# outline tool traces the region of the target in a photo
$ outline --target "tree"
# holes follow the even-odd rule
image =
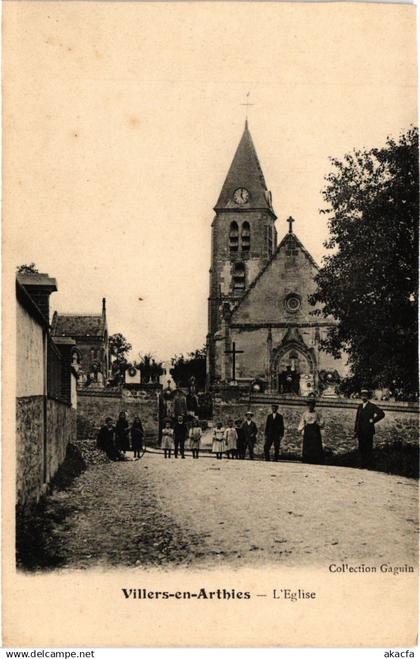
[[[189,353],[186,356],[182,355],[176,355],[171,359],[172,367],[170,372],[178,387],[188,387],[191,376],[195,377],[197,391],[205,389],[206,377],[206,346]]]
[[[33,263],[28,264],[24,264],[17,267],[17,273],[20,274],[35,274],[39,272],[37,267],[35,263],[31,262]]]
[[[114,358],[112,365],[113,381],[116,383],[122,382],[124,378],[124,373],[128,366],[127,355],[133,347],[121,333],[115,333],[109,337],[109,347],[110,353]]]
[[[143,354],[139,353],[140,361],[135,364],[136,367],[140,369],[143,384],[146,383],[153,382],[154,383],[159,382],[159,378],[163,373],[162,362],[158,362],[151,353]]]
[[[323,197],[328,206],[320,212],[328,216],[330,238],[324,244],[327,249],[335,252],[325,257],[323,266],[316,277],[317,289],[309,302],[323,305],[322,311],[314,311],[326,317],[332,314],[337,323],[321,346],[337,358],[343,352],[347,353],[352,373],[352,389],[357,390],[362,384],[374,387],[401,387],[407,392],[417,391],[417,272],[419,200],[418,193],[418,129],[411,128],[396,140],[389,136],[384,147],[358,151],[345,155],[342,161],[331,158],[334,169],[327,177]]]

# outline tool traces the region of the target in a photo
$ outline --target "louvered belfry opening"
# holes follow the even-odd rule
[[[243,252],[248,252],[250,251],[251,239],[251,234],[250,225],[248,221],[244,221],[242,225],[241,232],[241,248]]]
[[[235,253],[238,252],[239,246],[239,230],[238,225],[236,221],[232,221],[230,225],[229,238],[229,248],[231,253]]]
[[[233,266],[233,291],[235,295],[240,295],[245,289],[245,265],[241,262],[236,262]]]

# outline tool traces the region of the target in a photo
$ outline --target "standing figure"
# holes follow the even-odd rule
[[[174,443],[174,454],[176,459],[178,456],[178,448],[182,459],[186,458],[184,454],[185,445],[185,441],[187,437],[188,431],[186,424],[184,422],[183,416],[178,416],[177,422],[175,424],[173,429]]]
[[[137,415],[134,420],[131,427],[131,438],[132,446],[134,453],[134,458],[140,458],[140,451],[142,450],[143,446],[144,431],[140,417]]]
[[[189,380],[189,391],[186,398],[186,403],[187,411],[193,414],[194,416],[198,414],[198,397],[196,391],[195,382],[195,378],[193,375]]]
[[[198,414],[198,398],[196,394],[195,393],[189,392],[186,398],[186,406],[188,413],[191,413],[195,415]]]
[[[170,386],[170,382],[168,379],[168,385],[166,389],[162,393],[160,397],[162,401],[160,404],[160,410],[162,414],[162,418],[169,417],[173,416],[173,393]],[[163,425],[164,427],[164,422]]]
[[[303,433],[302,462],[314,464],[324,464],[324,456],[322,444],[321,429],[325,426],[321,414],[315,410],[316,403],[314,399],[308,399],[307,404],[308,410],[304,412],[301,419],[298,427],[298,431]]]
[[[171,428],[171,424],[169,420],[166,420],[164,427],[162,430],[162,447],[164,451],[164,458],[171,458],[171,452],[174,445],[173,434],[173,429]]]
[[[126,412],[121,411],[118,418],[115,430],[116,432],[116,443],[117,449],[124,453],[130,448],[129,441],[129,425],[128,421],[126,417]]]
[[[229,459],[234,459],[237,455],[238,445],[237,447],[238,441],[238,436],[236,428],[235,428],[232,420],[228,420],[228,427],[225,432],[225,448],[227,455]]]
[[[107,417],[105,420],[105,425],[100,428],[97,438],[97,447],[105,452],[108,457],[112,460],[119,460],[120,455],[116,447],[115,436],[115,428],[111,417]]]
[[[287,393],[293,393],[293,388],[294,374],[291,369],[291,367],[289,364],[284,372],[285,387],[284,392]]]
[[[172,402],[173,404],[173,414],[176,418],[180,416],[185,418],[187,414],[187,408],[186,397],[184,393],[181,389],[176,389]]]
[[[278,405],[274,403],[271,407],[273,412],[267,416],[265,428],[265,437],[264,452],[266,461],[270,461],[270,450],[273,443],[274,443],[274,457],[275,461],[279,461],[280,445],[281,440],[284,435],[284,427],[283,416],[278,413]]]
[[[198,460],[202,431],[200,425],[197,419],[194,418],[192,421],[192,426],[189,431],[190,447],[192,451],[192,457]]]
[[[384,418],[385,414],[381,409],[369,401],[369,393],[367,389],[362,389],[361,394],[362,402],[358,407],[356,415],[355,426],[354,430],[355,436],[358,440],[361,463],[361,467],[369,469],[372,468],[373,439],[375,432],[375,424]]]
[[[222,455],[225,449],[225,430],[223,427],[221,422],[218,422],[216,427],[213,432],[212,453],[215,453],[217,459],[222,459]]]
[[[241,427],[243,435],[244,447],[244,458],[246,455],[246,450],[248,449],[250,460],[254,459],[254,448],[256,443],[257,437],[257,427],[255,423],[252,419],[253,414],[250,410],[246,414],[246,418]]]
[[[241,419],[235,419],[235,427],[237,434],[237,448],[236,459],[244,459],[245,455],[245,444],[242,429],[242,423]]]

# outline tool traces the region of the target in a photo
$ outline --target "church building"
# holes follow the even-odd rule
[[[315,308],[309,304],[308,297],[315,289],[314,278],[319,268],[296,234],[293,226],[294,220],[289,218],[285,234],[278,243],[275,212],[247,123],[214,210],[215,216],[212,225],[212,239],[209,298],[208,302],[207,375],[209,387],[235,382],[240,386],[248,386],[257,379],[263,389],[275,393],[294,393],[302,396],[320,389],[325,378],[336,379],[345,374],[345,363],[320,350],[320,341],[336,321],[312,315]]]
[[[52,320],[52,337],[71,337],[75,342],[75,346],[72,352],[72,359],[74,367],[79,375],[78,384],[82,385],[89,381],[104,386],[108,377],[110,365],[109,342],[106,309],[106,301],[103,297],[101,314],[59,314],[55,311]]]

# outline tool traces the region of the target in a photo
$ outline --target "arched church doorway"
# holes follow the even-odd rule
[[[314,390],[314,379],[315,367],[313,358],[309,353],[296,347],[291,347],[282,350],[278,355],[275,365],[275,369],[277,389],[278,393],[285,394],[306,395]]]

